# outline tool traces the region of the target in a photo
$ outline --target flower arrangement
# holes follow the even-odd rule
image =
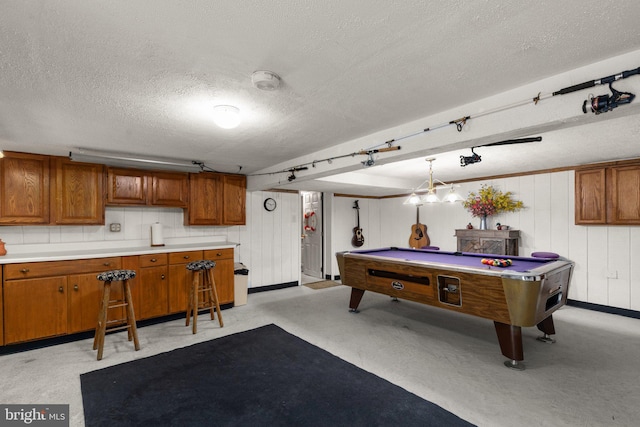
[[[483,185],[477,194],[474,192],[470,192],[468,198],[463,202],[463,206],[475,217],[482,217],[489,216],[503,212],[513,212],[524,208],[522,201],[516,201],[512,199],[512,192],[508,192],[504,193],[496,189],[492,186]]]

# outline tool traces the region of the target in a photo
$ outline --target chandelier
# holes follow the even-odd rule
[[[425,160],[429,162],[429,178],[417,187],[403,203],[403,204],[414,205],[418,206],[427,203],[438,203],[443,202],[453,203],[464,200],[455,190],[453,184],[448,184],[440,180],[433,178],[433,173],[432,164],[435,158],[428,158]],[[438,197],[435,183],[442,186],[447,186],[450,188],[448,193],[442,200]],[[418,194],[422,188],[428,182],[428,186],[425,193]]]

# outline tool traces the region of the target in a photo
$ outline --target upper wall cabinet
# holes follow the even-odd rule
[[[189,182],[187,173],[171,172],[157,172],[128,169],[108,168],[107,191],[107,204],[119,206],[146,205],[186,208],[188,204]]]
[[[190,184],[189,207],[185,219],[185,225],[244,225],[246,221],[245,207],[246,203],[246,176],[205,172],[197,174],[190,174]]]
[[[74,162],[66,158],[54,158],[52,162],[51,187],[51,199],[52,203],[51,218],[51,223],[57,225],[75,225],[79,224],[94,225],[105,225],[105,216],[104,165]]]
[[[622,225],[640,225],[640,161],[621,162],[575,170],[575,223],[579,225],[599,224]]]
[[[247,184],[245,175],[223,175],[223,225],[244,225],[246,222],[246,184]]]
[[[49,156],[22,153],[4,152],[4,158],[0,159],[0,224],[11,225],[33,225],[40,224],[45,225],[50,223],[49,174],[50,160]]]

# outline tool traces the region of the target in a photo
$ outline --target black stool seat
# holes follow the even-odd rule
[[[133,340],[135,351],[140,349],[137,332],[136,323],[129,282],[129,280],[136,277],[136,271],[126,269],[108,271],[97,274],[97,280],[104,282],[103,291],[103,295],[99,311],[97,324],[93,347],[94,350],[98,349],[97,360],[102,360],[105,335],[107,331],[127,330],[129,341]],[[112,282],[121,282],[123,294],[122,299],[111,300],[111,290]],[[116,308],[124,308],[125,312],[125,319],[109,320],[109,310]]]
[[[135,278],[137,273],[133,270],[113,270],[97,274],[97,279],[101,281],[111,281],[109,282],[118,281],[122,281]]]
[[[215,267],[216,265],[217,264],[213,261],[209,260],[197,260],[199,261],[194,261],[187,264],[186,268],[189,270],[194,271],[207,270]]]
[[[197,326],[198,310],[208,308],[210,312],[211,320],[214,320],[214,314],[217,310],[220,327],[224,327],[220,309],[218,296],[213,275],[213,270],[217,264],[211,260],[198,260],[188,263],[186,269],[192,271],[192,283],[190,287],[187,312],[186,315],[186,326],[189,326],[191,317],[193,314],[193,320],[192,333],[197,334]],[[202,298],[199,297],[202,293]]]

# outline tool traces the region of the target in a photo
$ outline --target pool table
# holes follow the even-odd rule
[[[521,327],[536,327],[545,334],[540,341],[554,342],[550,335],[555,334],[552,313],[566,303],[574,263],[564,258],[540,258],[442,251],[434,250],[390,247],[378,249],[348,251],[336,253],[342,283],[352,288],[349,306],[350,311],[357,312],[364,293],[368,290],[445,309],[493,320],[502,354],[509,359],[504,364],[513,369],[524,369]],[[511,265],[498,267],[481,263],[483,259],[511,259]]]

